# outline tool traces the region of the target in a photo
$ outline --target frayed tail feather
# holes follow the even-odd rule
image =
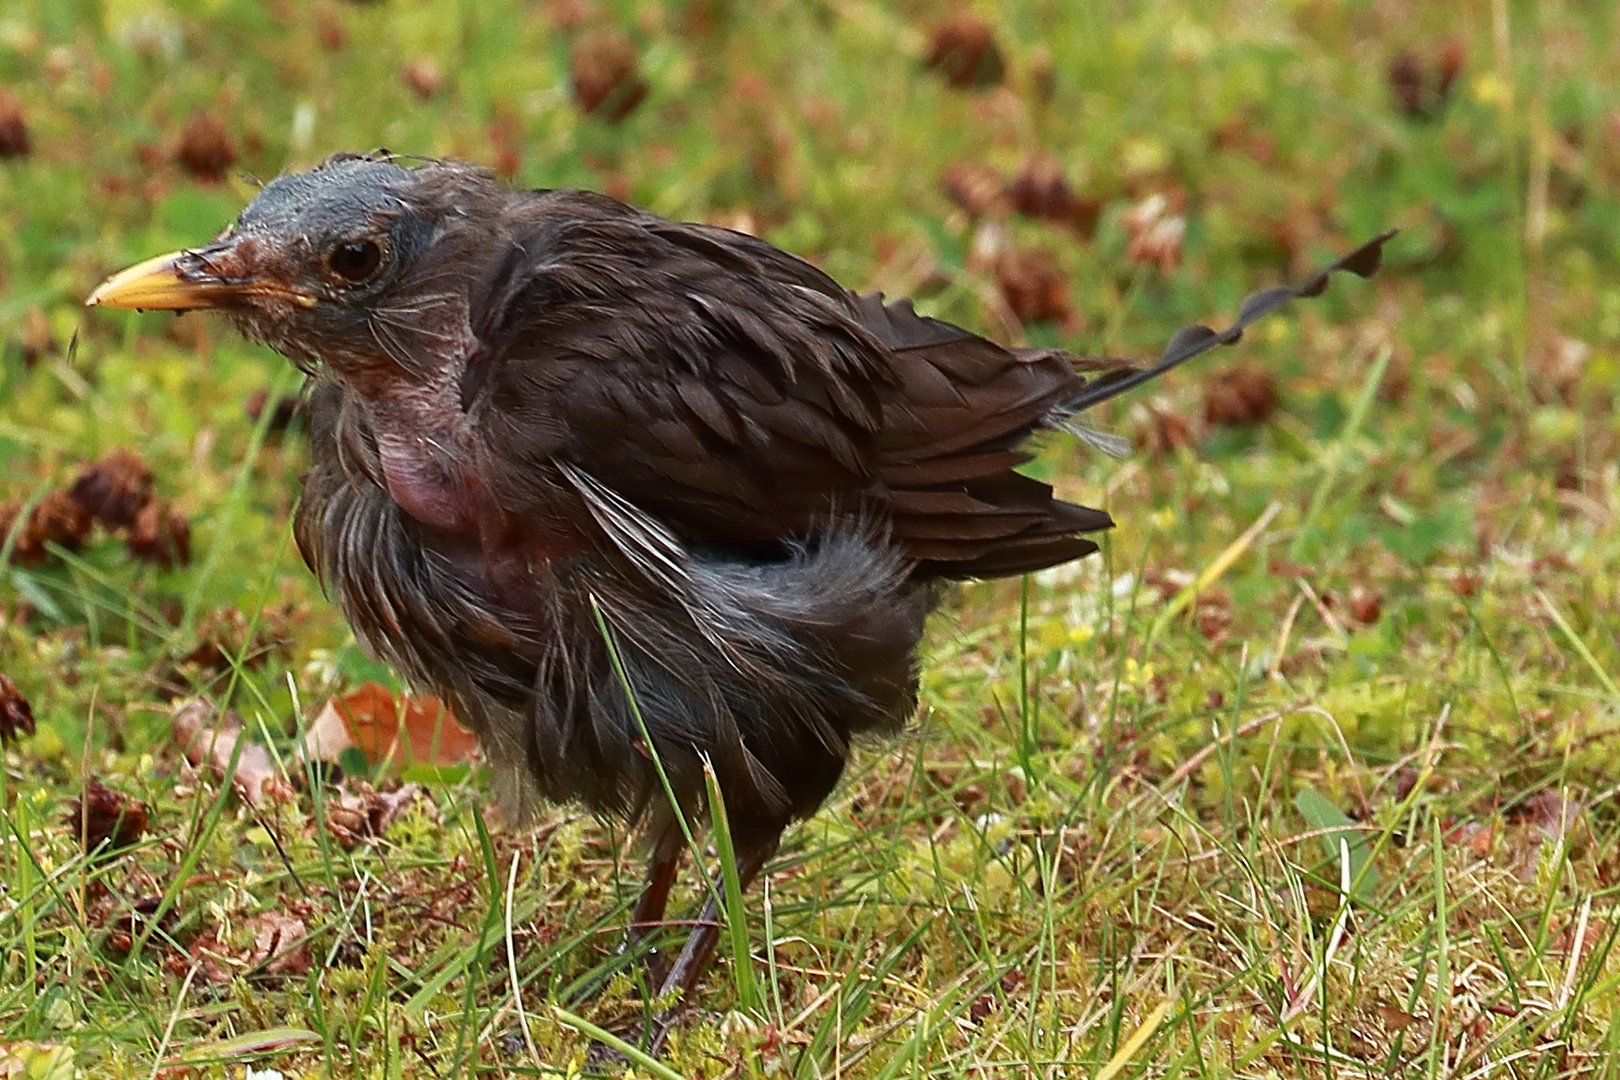
[[[1134,449],[1132,442],[1128,437],[1096,428],[1071,415],[1058,414],[1047,417],[1045,426],[1074,436],[1091,447],[1113,458],[1122,459],[1130,457]]]
[[[1362,245],[1334,262],[1299,286],[1278,286],[1251,294],[1242,304],[1238,318],[1228,329],[1217,331],[1205,325],[1193,325],[1182,330],[1173,337],[1156,363],[1145,369],[1127,370],[1093,379],[1073,400],[1065,403],[1063,411],[1071,416],[1143,384],[1213,348],[1236,343],[1248,327],[1298,298],[1318,296],[1325,291],[1334,272],[1345,271],[1363,278],[1370,278],[1381,266],[1384,245],[1400,231],[1392,229]],[[1114,451],[1098,442],[1092,436],[1102,435],[1110,442],[1112,437],[1082,426],[1077,429],[1072,420],[1066,418],[1053,423],[1110,453]]]

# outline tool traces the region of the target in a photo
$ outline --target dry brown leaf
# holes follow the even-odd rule
[[[1352,592],[1350,604],[1352,617],[1358,622],[1364,625],[1377,622],[1382,613],[1382,597],[1377,593],[1357,589]]]
[[[1402,51],[1390,60],[1387,72],[1387,79],[1401,108],[1410,116],[1421,117],[1428,113],[1424,99],[1424,71],[1421,59],[1412,51]]]
[[[163,501],[154,501],[143,507],[136,517],[126,538],[126,547],[133,556],[147,563],[166,569],[190,563],[190,526],[186,518],[170,509]]]
[[[1058,160],[1049,154],[1037,154],[1027,159],[1019,173],[1007,188],[1007,197],[1015,210],[1027,216],[1071,226],[1085,235],[1091,235],[1101,208],[1098,201],[1080,198],[1070,185]]]
[[[1485,859],[1490,857],[1494,848],[1497,831],[1497,823],[1494,818],[1482,821],[1463,821],[1450,826],[1443,834],[1443,842],[1449,847],[1466,849],[1478,858]]]
[[[1550,789],[1545,789],[1532,795],[1525,801],[1524,810],[1528,819],[1547,840],[1561,841],[1583,821],[1586,807],[1580,801],[1567,798],[1562,792]]]
[[[628,38],[614,30],[602,29],[584,34],[571,49],[572,84],[576,99],[584,112],[598,116],[610,123],[620,123],[647,97],[648,83],[639,73],[636,49]]]
[[[238,962],[215,932],[194,937],[188,948],[189,966],[194,965],[200,978],[209,985],[220,986],[228,985],[234,977],[233,968]]]
[[[1251,364],[1244,364],[1218,373],[1207,382],[1205,420],[1212,424],[1231,427],[1255,426],[1267,420],[1280,404],[1280,397],[1275,380],[1269,373]]]
[[[329,700],[313,722],[306,737],[305,752],[311,759],[335,762],[344,750],[353,747],[360,749],[370,763],[396,769],[408,764],[424,764],[439,767],[463,763],[472,757],[477,747],[476,737],[460,725],[446,707],[435,697],[397,699],[385,686],[367,682],[346,695]]]
[[[54,355],[60,353],[60,346],[43,309],[38,305],[31,305],[24,316],[19,339],[24,367],[32,367],[47,355]],[[4,136],[0,133],[0,145],[3,145]]]
[[[1156,457],[1162,457],[1173,453],[1180,448],[1193,446],[1197,439],[1189,422],[1180,415],[1162,408],[1150,401],[1145,405],[1146,421],[1138,425],[1136,442]]]
[[[419,100],[426,101],[436,96],[443,90],[445,82],[443,74],[435,59],[431,57],[419,57],[405,63],[401,70],[402,81],[416,96]]]
[[[392,792],[380,792],[363,783],[352,782],[339,786],[326,801],[324,819],[328,830],[347,850],[356,847],[366,838],[381,836],[392,822],[410,805],[423,795],[423,790],[419,784],[409,783]]]
[[[1399,1032],[1423,1021],[1421,1017],[1396,1007],[1385,1004],[1380,1004],[1375,1007],[1386,1030],[1392,1033]]]
[[[18,564],[32,566],[44,562],[47,556],[46,544],[56,544],[69,550],[76,550],[84,545],[91,532],[92,518],[69,491],[57,491],[49,494],[36,504],[17,532],[11,559]],[[14,503],[0,508],[0,539],[12,531],[21,508]]]
[[[249,918],[245,925],[253,931],[254,939],[247,959],[253,967],[262,967],[266,974],[297,976],[307,974],[313,963],[308,941],[308,929],[302,919],[276,911],[266,911]]]
[[[1065,322],[1071,314],[1068,279],[1052,254],[1042,250],[1025,250],[1005,253],[997,262],[996,278],[1010,311],[1023,323]]]
[[[1007,201],[1006,184],[1001,175],[989,165],[973,161],[956,161],[947,166],[940,178],[941,188],[951,201],[975,217],[988,213],[1005,210]]]
[[[220,710],[206,698],[192,698],[176,708],[171,724],[174,737],[182,752],[193,765],[211,770],[216,776],[229,780],[240,796],[254,806],[289,802],[293,796],[291,785],[278,773],[268,752],[262,745],[246,739],[241,719],[234,711]],[[236,761],[235,772],[230,773],[233,756]],[[236,748],[239,742],[242,746],[238,757]]]

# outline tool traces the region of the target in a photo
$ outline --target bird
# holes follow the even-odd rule
[[[1221,344],[1293,298],[1321,294],[1335,270],[1371,277],[1392,231],[1363,244],[1302,284],[1254,293],[1229,328],[1188,327],[1148,366],[999,344],[898,301],[849,291],[808,262],[747,234],[665,218],[587,190],[517,190],[473,163],[345,153],[269,181],[212,243],[149,259],[109,277],[85,301],[92,307],[221,311],[247,338],[270,345],[305,373],[311,461],[293,528],[302,557],[339,604],[362,647],[447,703],[476,732],[505,804],[521,817],[549,800],[631,820],[648,854],[646,881],[629,919],[632,941],[661,926],[690,833],[711,823],[710,782],[720,793],[742,887],[760,875],[789,824],[812,815],[836,787],[854,745],[899,733],[916,710],[916,651],[928,616],[951,581],[1021,575],[1093,553],[1110,514],[1055,498],[1051,486],[1020,471],[1037,433],[1065,429],[1109,450],[1118,440],[1081,423],[1080,413]],[[690,994],[714,959],[720,928],[714,889],[677,957],[655,974],[660,993]]]

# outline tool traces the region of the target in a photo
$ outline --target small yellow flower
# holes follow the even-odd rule
[[[1040,647],[1044,651],[1049,651],[1061,648],[1069,640],[1069,631],[1062,618],[1050,618],[1043,621],[1040,627],[1039,638]]]
[[[1142,665],[1133,657],[1125,658],[1123,681],[1128,685],[1139,687],[1151,683],[1155,673],[1154,666],[1150,664]]]
[[[1511,90],[1494,72],[1482,72],[1473,79],[1470,88],[1471,95],[1477,101],[1483,104],[1492,104],[1499,103],[1505,105],[1511,104]]]

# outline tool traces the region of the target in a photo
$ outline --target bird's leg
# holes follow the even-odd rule
[[[633,910],[627,936],[627,945],[634,946],[662,925],[669,895],[677,876],[685,839],[677,821],[672,816],[657,832],[649,857],[646,881]],[[646,960],[649,982],[658,986],[667,975],[666,966],[655,951],[649,951]]]
[[[652,847],[649,858],[646,882],[633,910],[628,936],[632,942],[638,941],[662,923],[671,889],[676,879],[681,855],[684,847],[684,838],[677,824],[672,821],[661,829]]]
[[[720,934],[719,913],[721,873],[717,870],[715,890],[711,890],[702,908],[696,924],[679,956],[662,983],[659,993],[660,998],[679,987],[685,1000],[713,961]],[[764,841],[738,846],[736,853],[738,875],[741,889],[746,890],[776,849],[779,839],[778,834]],[[750,962],[747,957],[740,957],[738,963]],[[665,1026],[669,1017],[666,1013]]]

